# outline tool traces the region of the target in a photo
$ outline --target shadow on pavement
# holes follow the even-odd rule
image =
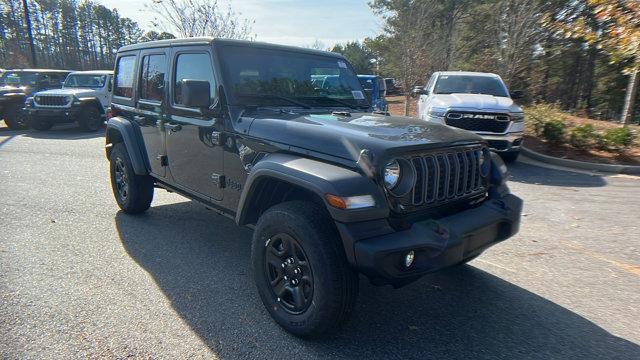
[[[572,187],[601,187],[606,185],[607,183],[604,177],[596,174],[588,174],[543,167],[525,163],[519,161],[508,165],[510,177],[509,181],[531,184],[549,186]]]
[[[154,207],[141,217],[117,213],[115,220],[121,241],[128,254],[152,277],[182,319],[220,358],[358,358],[363,359],[422,358],[542,358],[640,358],[640,346],[615,336],[579,315],[524,289],[471,266],[463,266],[428,276],[409,286],[395,290],[388,287],[373,287],[362,277],[359,300],[351,321],[337,334],[324,340],[304,341],[290,336],[273,323],[260,302],[249,271],[251,231],[192,202],[185,202]]]
[[[96,131],[90,132],[82,131],[76,124],[61,124],[55,126],[51,129],[46,131],[28,130],[24,132],[24,136],[36,139],[49,139],[72,140],[90,139],[105,136],[105,129],[101,128]]]
[[[21,135],[36,139],[42,139],[75,140],[88,139],[100,137],[105,137],[105,129],[103,128],[93,132],[88,132],[82,131],[76,124],[62,124],[54,126],[52,129],[45,131],[39,131],[31,129],[19,130],[12,130],[7,127],[0,127],[0,136],[14,136]]]

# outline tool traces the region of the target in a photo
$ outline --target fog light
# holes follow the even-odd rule
[[[409,268],[412,264],[414,260],[415,254],[413,250],[411,250],[405,255],[404,262],[406,268]]]

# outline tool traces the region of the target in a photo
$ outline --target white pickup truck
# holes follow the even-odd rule
[[[497,74],[473,72],[435,72],[425,86],[414,87],[413,95],[417,97],[417,114],[419,118],[428,121],[435,122],[475,132],[486,140],[492,150],[500,154],[506,162],[512,162],[516,160],[523,141],[524,119],[523,110],[512,100],[522,98],[522,91],[514,91],[510,94],[501,78]]]

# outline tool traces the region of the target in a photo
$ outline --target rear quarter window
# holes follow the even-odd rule
[[[123,56],[119,58],[116,67],[116,72],[114,80],[114,96],[118,96],[128,98],[133,98],[133,82],[135,74],[135,68],[136,58],[135,54],[130,56]]]

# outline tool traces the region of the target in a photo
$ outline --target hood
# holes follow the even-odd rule
[[[462,110],[484,111],[507,112],[522,112],[522,109],[514,103],[512,99],[508,97],[500,97],[482,94],[434,94],[432,105],[435,108]]]
[[[300,151],[309,150],[356,161],[363,149],[369,150],[374,156],[374,160],[400,153],[457,145],[482,142],[482,138],[468,131],[408,117],[389,116],[367,113],[353,113],[349,116],[326,113],[317,114],[269,113],[265,112],[259,116],[252,117],[249,134],[258,138],[289,145],[289,150]]]
[[[37,95],[72,95],[77,97],[90,96],[95,96],[95,90],[91,89],[81,88],[62,88],[60,89],[54,89],[38,92]]]
[[[25,88],[23,87],[5,86],[1,86],[0,89],[0,95],[2,95],[10,93],[23,93],[25,92]]]

